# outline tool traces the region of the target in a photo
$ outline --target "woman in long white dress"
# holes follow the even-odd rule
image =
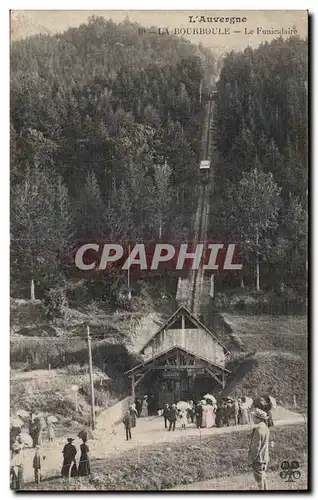
[[[207,406],[205,400],[203,400],[201,401],[202,407],[202,413],[203,411],[202,420],[202,426],[200,427],[204,428],[207,427],[207,415],[208,411]]]
[[[206,427],[209,428],[213,427],[215,424],[215,417],[214,408],[212,404],[207,403],[206,408],[207,409],[206,416]]]
[[[145,396],[142,403],[141,417],[148,417],[148,403],[147,396]]]

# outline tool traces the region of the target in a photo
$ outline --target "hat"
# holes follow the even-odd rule
[[[256,407],[253,413],[254,416],[259,419],[262,420],[266,421],[268,418],[268,416],[266,412]]]
[[[18,443],[14,443],[12,446],[12,450],[15,451],[20,451],[21,447]]]
[[[67,441],[70,443],[75,440],[72,438],[67,438]]]

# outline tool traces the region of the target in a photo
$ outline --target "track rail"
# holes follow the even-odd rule
[[[213,188],[213,165],[211,161],[211,167],[206,178],[203,178],[199,187],[198,198],[198,202],[195,219],[194,230],[194,243],[195,247],[199,243],[206,243],[206,238],[208,225],[210,204],[210,195]],[[213,137],[214,105],[214,101],[209,101],[205,106],[200,157],[200,162],[207,159],[212,160],[213,150],[214,150]],[[204,257],[204,253],[199,267],[190,271],[190,282],[188,303],[187,305],[191,312],[198,315],[200,311],[200,307],[204,275],[203,265]]]

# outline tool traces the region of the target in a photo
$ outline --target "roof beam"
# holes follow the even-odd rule
[[[223,381],[218,378],[216,374],[215,374],[208,368],[206,368],[206,371],[220,384],[223,388]]]

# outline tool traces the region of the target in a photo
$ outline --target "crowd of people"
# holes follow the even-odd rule
[[[223,427],[233,425],[244,425],[252,423],[251,413],[255,407],[261,403],[245,397],[235,399],[231,398],[219,399],[218,401],[211,397],[211,399],[207,398],[200,399],[197,403],[191,400],[187,402],[181,402],[170,405],[166,404],[163,410],[159,410],[159,414],[163,416],[165,429],[171,430],[175,430],[177,421],[179,420],[181,428],[185,429],[188,423],[195,423],[198,428],[202,428]],[[266,396],[261,407],[264,408],[268,415],[268,420],[269,426],[273,425],[272,414],[271,416],[272,403]]]
[[[170,405],[166,403],[164,407],[156,413],[164,418],[164,428],[169,431],[175,431],[178,422],[180,422],[180,429],[185,430],[188,424],[195,424],[197,428],[227,427],[231,425],[244,425],[253,423],[252,413],[256,407],[265,410],[268,417],[267,423],[269,427],[273,425],[272,413],[271,412],[273,404],[271,398],[268,396],[254,400],[252,398],[242,397],[236,399],[232,398],[224,398],[218,400],[212,396],[208,397],[204,397],[200,400],[196,402],[190,400],[186,402],[182,401]],[[132,439],[132,430],[136,425],[137,418],[148,417],[148,397],[146,394],[142,399],[138,398],[129,407],[125,413],[123,420],[126,433],[126,440]]]
[[[180,422],[180,429],[185,430],[188,424],[194,424],[198,429],[205,428],[220,427],[233,425],[258,424],[253,430],[249,450],[249,458],[255,478],[260,489],[266,489],[266,471],[268,463],[269,429],[273,424],[272,412],[274,399],[269,396],[260,397],[254,400],[244,397],[235,399],[231,398],[225,398],[217,400],[212,396],[203,398],[196,402],[190,400],[186,402],[182,401],[170,405],[166,404],[158,413],[164,419],[164,428],[168,431],[175,431],[177,423]],[[87,432],[83,430],[77,435],[82,441],[80,448],[80,455],[78,466],[76,460],[77,450],[73,443],[74,439],[70,437],[62,449],[63,459],[61,473],[62,477],[67,478],[79,476],[88,476],[90,473],[89,448],[87,444]],[[11,488],[15,490],[22,490],[24,486],[23,467],[23,456],[22,451],[24,446],[21,429],[16,432],[11,432],[11,466],[10,470]],[[35,450],[33,459],[34,479],[35,483],[40,484],[42,464],[45,459],[41,451],[43,435],[43,423],[33,418],[32,413],[29,422],[29,435],[31,439],[31,444]],[[125,428],[127,441],[132,439],[132,429],[137,425],[137,419],[148,417],[148,398],[146,394],[142,400],[138,398],[127,409],[122,420]],[[55,438],[54,427],[54,422],[49,421],[51,425],[47,425],[48,441],[51,442]]]
[[[24,487],[24,461],[23,448],[30,447],[34,449],[33,463],[34,481],[37,485],[41,482],[42,476],[42,467],[45,457],[42,452],[44,429],[47,429],[47,439],[49,443],[55,440],[54,419],[48,418],[45,422],[43,417],[34,417],[32,412],[25,427],[28,427],[28,433],[22,431],[22,427],[12,427],[10,434],[11,463],[10,470],[10,481],[11,489],[16,490],[22,490]],[[78,467],[76,461],[77,450],[73,443],[74,439],[70,437],[62,450],[63,460],[61,472],[62,477],[88,476],[90,474],[89,449],[87,442],[87,432],[83,430],[77,435],[82,441],[80,448],[80,454]]]

